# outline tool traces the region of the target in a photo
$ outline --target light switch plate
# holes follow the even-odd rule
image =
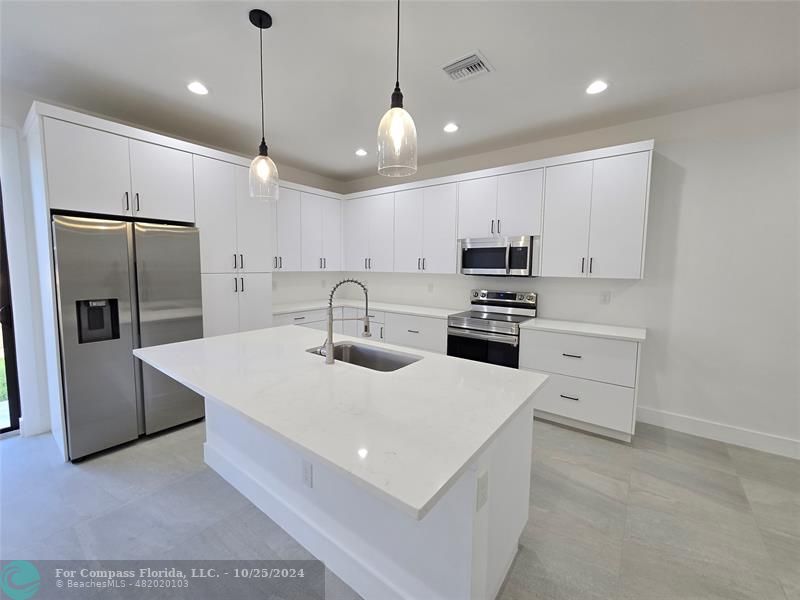
[[[485,505],[488,500],[489,488],[488,471],[479,476],[477,482],[476,505],[476,512],[480,510]]]
[[[313,488],[313,465],[309,461],[303,460],[302,463],[302,480],[305,485],[310,488]]]

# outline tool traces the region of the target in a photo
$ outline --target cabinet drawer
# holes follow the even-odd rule
[[[386,341],[389,343],[442,353],[446,352],[446,320],[433,318],[391,313],[385,313],[385,328]]]
[[[533,370],[550,372],[631,387],[635,386],[637,353],[637,343],[633,342],[550,332],[522,330],[520,341],[520,367]]]
[[[534,409],[543,411],[610,429],[631,434],[635,389],[555,374],[551,374],[542,389],[534,398]]]
[[[326,322],[327,318],[327,311],[323,309],[321,310],[317,310],[274,315],[273,322],[274,327],[291,324],[302,325],[317,322]],[[336,312],[334,316],[336,319]]]

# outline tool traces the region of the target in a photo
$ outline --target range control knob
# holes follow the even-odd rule
[[[479,294],[478,291],[473,291],[472,294],[473,297],[477,298]]]
[[[516,296],[516,300],[519,301],[525,300],[524,299],[524,295],[522,294],[517,294]]]
[[[480,294],[480,298],[485,299],[487,297],[486,292],[481,292]]]
[[[534,301],[534,295],[530,294],[528,296],[527,294],[526,300],[531,302]]]

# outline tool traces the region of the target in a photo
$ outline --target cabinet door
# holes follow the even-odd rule
[[[366,262],[369,251],[369,236],[370,216],[368,210],[372,198],[367,197],[345,201],[343,205],[344,257],[344,270],[349,271],[362,272],[367,270]]]
[[[240,276],[239,285],[239,331],[267,328],[272,326],[272,275],[268,273],[248,273]]]
[[[395,227],[394,254],[394,272],[420,272],[422,267],[423,247],[424,209],[425,191],[421,188],[413,190],[398,192],[394,194]]]
[[[497,235],[496,221],[497,199],[497,177],[488,177],[479,179],[465,181],[458,183],[458,238],[482,238]]]
[[[423,245],[423,268],[425,273],[455,273],[457,268],[457,247],[456,231],[457,209],[457,191],[456,184],[441,185],[424,188]]]
[[[260,198],[252,198],[249,193],[249,169],[245,167],[235,166],[236,202],[236,219],[237,247],[239,255],[239,270],[245,272],[268,273],[272,271],[275,254],[275,243],[274,202],[267,202]]]
[[[239,296],[238,292],[239,284],[238,277],[232,274],[201,274],[203,322],[203,337],[209,337],[237,332],[239,328]]]
[[[601,159],[594,161],[589,242],[589,263],[588,272],[591,277],[637,279],[642,278],[642,267],[648,185],[650,165],[650,151]]]
[[[321,233],[322,235],[322,256],[324,260],[323,269],[330,271],[342,271],[342,210],[341,201],[336,199],[321,197],[322,217]]]
[[[497,220],[496,231],[502,236],[541,235],[541,219],[543,195],[543,169],[533,170],[503,175],[498,178]]]
[[[229,163],[195,155],[194,160],[195,195],[196,201],[196,222],[200,235],[201,273],[232,273],[236,268],[237,239],[235,166]]]
[[[301,257],[302,271],[317,271],[322,270],[323,261],[322,224],[322,203],[324,199],[320,196],[303,192],[301,196],[301,238],[302,242]]]
[[[50,118],[44,118],[44,140],[47,176],[48,197],[50,208],[110,215],[131,215],[129,142],[127,138]]]
[[[279,270],[286,271],[301,271],[302,250],[301,235],[301,195],[299,191],[281,187],[276,208],[277,236],[277,255],[279,259]]]
[[[130,139],[130,163],[133,200],[131,205],[136,217],[195,223],[195,211],[192,154],[158,145]]]
[[[378,272],[392,272],[394,267],[394,193],[383,194],[370,198],[368,203],[370,219],[368,231],[369,239],[368,270]]]
[[[545,200],[542,245],[542,262],[541,275],[553,277],[584,277],[588,267],[587,262],[590,206],[592,182],[592,161],[548,167],[545,174]]]

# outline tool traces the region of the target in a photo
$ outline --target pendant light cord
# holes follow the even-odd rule
[[[264,105],[264,92],[263,69],[263,29],[259,28],[260,63],[260,81],[261,103],[261,113],[262,135],[262,142],[265,138],[265,128]]]
[[[396,51],[396,86],[399,86],[399,65],[400,29],[400,0],[397,0],[397,28]]]

